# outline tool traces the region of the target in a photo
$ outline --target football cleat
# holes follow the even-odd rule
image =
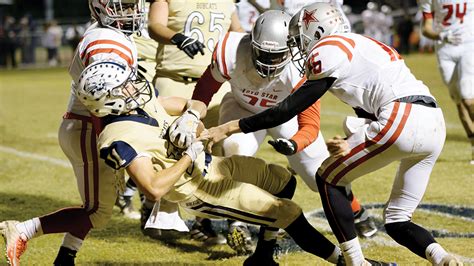
[[[378,230],[373,219],[369,214],[363,207],[359,212],[354,215],[354,222],[356,230],[358,236],[362,238],[369,238],[375,235],[375,234]]]
[[[252,241],[252,237],[247,225],[240,222],[232,222],[229,227],[229,232],[227,236],[227,243],[232,249],[236,251],[238,255],[246,255],[251,254],[254,250],[254,242]]]
[[[226,240],[221,234],[217,234],[212,228],[211,220],[209,219],[203,219],[200,221],[196,220],[192,226],[191,231],[190,229],[191,238],[195,240],[203,242],[204,244],[208,246],[225,244]]]
[[[274,254],[281,252],[281,248],[276,244],[276,240],[272,240],[266,241],[260,239],[257,245],[255,252],[244,261],[243,266],[259,266],[263,265],[268,266],[275,266],[279,265],[274,259]]]
[[[457,259],[457,258],[450,254],[449,254],[443,258],[440,263],[436,265],[443,266],[462,266],[463,264],[462,262]]]
[[[123,216],[127,218],[136,220],[140,219],[141,216],[139,212],[135,210],[135,209],[132,202],[132,197],[128,196],[119,195],[116,200],[115,205],[120,208],[120,211]]]
[[[20,265],[20,257],[25,251],[27,247],[27,241],[26,236],[20,234],[16,227],[19,222],[10,220],[11,221],[5,221],[0,224],[0,231],[3,236],[5,240],[6,252],[7,261],[11,266],[16,266]]]

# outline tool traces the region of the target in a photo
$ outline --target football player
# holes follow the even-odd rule
[[[433,265],[462,265],[455,257],[445,251],[427,230],[411,221],[412,215],[422,198],[428,183],[430,174],[443,146],[446,134],[443,114],[427,87],[413,76],[403,60],[393,48],[375,40],[361,35],[347,32],[348,27],[335,5],[316,3],[305,7],[292,17],[289,28],[289,45],[296,49],[293,58],[304,58],[305,63],[300,69],[308,79],[302,86],[278,105],[253,116],[229,122],[216,128],[211,128],[206,135],[210,138],[209,146],[233,133],[243,132],[248,133],[282,124],[309,107],[328,91],[345,103],[372,115],[374,120],[353,118],[346,121],[347,138],[335,137],[327,142],[330,155],[317,171],[316,180],[327,219],[340,244],[347,265],[364,265],[366,262],[353,225],[354,218],[345,187],[358,178],[395,161],[400,161],[389,199],[384,210],[385,229],[393,239],[419,256],[430,261]]]
[[[423,14],[422,25],[422,34],[426,37],[436,41],[435,48],[443,81],[448,86],[450,94],[456,105],[461,122],[468,137],[471,143],[471,159],[470,164],[474,165],[474,58],[473,54],[474,36],[474,1],[460,0],[441,1],[439,0],[419,0],[419,6]]]
[[[284,228],[302,249],[333,263],[337,263],[341,251],[308,223],[299,206],[291,200],[296,187],[296,178],[283,167],[267,163],[260,159],[245,156],[217,157],[203,152],[204,147],[202,142],[198,137],[203,128],[200,120],[206,112],[206,107],[202,102],[176,97],[162,97],[152,90],[150,84],[138,82],[135,71],[129,67],[113,61],[104,60],[95,63],[84,70],[76,91],[77,96],[88,109],[96,116],[103,117],[104,127],[99,136],[98,145],[101,157],[116,173],[118,179],[123,180],[126,171],[149,200],[158,201],[162,198],[177,203],[191,214],[213,218],[231,218],[255,224],[261,225],[260,239],[254,254],[245,260],[244,265],[277,265],[273,259],[273,250],[277,235],[264,229],[268,227]],[[176,129],[180,132],[195,133],[186,148],[182,148],[184,139],[177,138],[174,142],[167,140]]]
[[[217,40],[229,30],[236,31],[242,31],[235,9],[235,3],[231,0],[214,0],[210,1],[186,0],[147,0],[151,3],[148,18],[148,31],[151,39],[137,38],[139,49],[144,48],[142,53],[144,60],[138,63],[140,69],[146,71],[147,76],[154,75],[153,81],[161,96],[176,96],[191,98],[192,93],[195,83],[204,71],[209,61]],[[203,240],[207,244],[224,244],[226,240],[211,230],[207,230],[199,223],[195,223],[192,236],[194,239]],[[215,125],[217,121],[217,108],[226,90],[222,90],[220,97],[216,97],[210,106],[214,107],[204,121],[208,125]],[[163,211],[176,216],[177,212],[177,205],[163,201],[161,205]],[[150,210],[145,203],[142,209],[142,218],[147,216]],[[159,233],[155,230],[148,229],[144,232],[154,238]],[[157,47],[154,51],[153,46]]]
[[[0,224],[0,228],[6,240],[7,261],[13,265],[18,265],[21,256],[26,249],[27,241],[36,236],[54,233],[66,233],[54,264],[59,265],[73,265],[75,256],[85,238],[91,229],[105,226],[110,218],[117,194],[114,187],[115,179],[114,172],[101,161],[97,152],[96,133],[100,130],[100,126],[86,108],[77,98],[75,94],[71,93],[68,106],[59,130],[59,142],[63,151],[71,162],[76,178],[83,205],[79,207],[64,208],[53,213],[38,217],[19,223],[15,221],[7,221]],[[71,87],[72,92],[76,88],[80,74],[85,67],[97,60],[106,58],[116,60],[133,68],[137,67],[137,54],[135,44],[129,35],[141,29],[144,15],[143,2],[139,0],[89,0],[88,4],[91,12],[91,16],[96,20],[86,31],[76,50],[68,72],[72,78]]]
[[[225,95],[220,106],[219,124],[224,124],[232,120],[241,118],[261,112],[279,103],[302,84],[307,79],[300,77],[299,72],[294,65],[290,63],[291,56],[286,43],[288,32],[288,25],[291,17],[282,11],[271,10],[262,14],[257,20],[251,34],[229,32],[216,46],[212,62],[204,73],[202,78],[198,81],[192,98],[203,102],[208,105],[212,97],[224,82],[230,83],[231,91]],[[240,155],[254,156],[267,134],[275,140],[269,142],[286,155],[290,166],[298,173],[313,192],[318,190],[314,177],[319,166],[329,155],[320,130],[320,104],[318,100],[309,108],[289,121],[279,126],[266,130],[262,130],[248,134],[240,133],[231,136],[223,141],[221,154],[225,156]],[[377,230],[372,220],[353,195],[349,192],[353,200],[353,208],[357,221],[356,226],[362,237],[371,237]]]

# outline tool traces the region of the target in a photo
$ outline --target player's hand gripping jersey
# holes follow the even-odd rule
[[[423,13],[424,18],[433,18],[434,22],[434,29],[438,32],[450,31],[454,33],[461,33],[463,42],[474,42],[474,1],[470,0],[419,0],[419,4],[420,8]]]
[[[228,30],[231,22],[231,16],[235,9],[235,3],[230,0],[214,1],[190,0],[169,0],[169,14],[167,26],[173,31],[182,33],[187,36],[194,38],[206,46],[204,55],[199,54],[195,55],[194,59],[189,58],[186,54],[174,45],[167,45],[159,44],[156,56],[157,65],[155,70],[158,76],[171,78],[182,82],[182,77],[199,78],[210,61],[212,52],[217,42]],[[209,25],[205,28],[201,25]]]
[[[329,77],[336,79],[329,90],[337,97],[354,108],[360,108],[371,114],[377,115],[380,107],[402,97],[413,95],[422,95],[431,96],[427,87],[420,81],[415,78],[395,49],[373,39],[358,34],[348,33],[328,36],[308,46],[308,55],[305,69],[308,80],[316,80]]]
[[[72,79],[71,87],[76,85],[81,74],[85,67],[95,61],[105,59],[112,59],[128,65],[133,68],[137,68],[137,52],[132,38],[115,29],[100,27],[99,28],[96,22],[85,31],[83,38],[77,47],[69,69],[69,73]],[[67,111],[77,114],[86,116],[90,116],[89,112],[85,106],[78,100],[71,89],[71,94]]]
[[[294,65],[290,63],[286,65],[279,76],[270,78],[264,78],[260,77],[255,68],[252,56],[251,35],[245,33],[229,32],[217,45],[213,54],[212,63],[206,72],[209,71],[213,79],[219,83],[229,82],[231,86],[231,91],[234,98],[241,107],[255,114],[274,106],[286,98],[306,80],[306,78],[301,78],[298,71]],[[298,131],[292,138],[297,144],[297,151],[300,151],[315,141],[318,136],[320,123],[320,102],[318,101],[298,115]],[[202,101],[207,104],[210,102],[213,93],[208,85],[204,80],[198,81],[192,98]]]

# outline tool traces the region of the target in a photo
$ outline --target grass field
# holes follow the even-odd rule
[[[73,173],[59,147],[56,134],[69,96],[70,81],[66,69],[0,71],[0,220],[11,219],[22,220],[48,213],[62,207],[81,204],[79,198]],[[415,75],[428,85],[443,109],[447,124],[447,138],[444,149],[434,170],[423,201],[423,207],[414,214],[414,221],[427,227],[438,235],[438,241],[448,250],[460,256],[466,263],[474,265],[474,219],[473,166],[469,165],[470,147],[458,118],[456,110],[440,78],[434,55],[410,55],[405,58]],[[106,265],[241,265],[245,258],[234,254],[230,248],[224,245],[210,248],[204,247],[199,243],[185,238],[165,243],[144,237],[139,230],[139,222],[122,218],[115,209],[115,214],[105,230],[92,230],[76,260],[79,265],[101,264]],[[361,201],[368,206],[373,206],[372,212],[381,224],[381,205],[387,200],[397,165],[393,164],[357,180],[353,185],[353,190]],[[362,240],[366,256],[371,258],[397,262],[401,265],[428,265],[425,261],[395,243],[385,233],[381,232],[374,239]],[[29,248],[21,260],[27,265],[51,265],[61,242],[62,234],[39,237],[29,242]],[[323,96],[322,107],[322,130],[326,138],[342,133],[341,124],[344,116],[353,112],[330,94]],[[321,208],[319,196],[308,189],[303,182],[299,182],[295,199],[307,213],[318,214]],[[280,265],[326,265],[323,261],[309,254],[291,251],[279,258]],[[266,143],[260,149],[258,155],[271,161],[286,165],[286,159],[273,151]],[[314,216],[314,224],[323,230],[330,239],[336,241],[324,220]],[[0,249],[5,247],[0,240]]]

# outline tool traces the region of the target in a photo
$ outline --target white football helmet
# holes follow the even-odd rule
[[[304,7],[291,18],[289,25],[288,45],[291,53],[293,62],[299,67],[300,71],[304,71],[303,65],[307,55],[307,50],[313,46],[310,43],[319,41],[323,37],[334,34],[350,32],[350,26],[348,22],[344,17],[340,8],[335,5],[328,3],[314,3]]]
[[[252,58],[256,69],[260,76],[265,77],[273,77],[278,76],[286,65],[290,62],[289,49],[287,45],[288,27],[291,17],[283,11],[271,10],[260,15],[256,21],[251,34],[252,40]]]
[[[122,32],[127,35],[131,35],[135,32],[139,32],[143,27],[145,19],[145,9],[144,0],[89,0],[89,7],[92,17],[98,21],[102,26],[120,30]]]
[[[75,94],[93,115],[100,117],[108,115],[120,115],[142,107],[152,99],[152,89],[149,83],[128,66],[113,60],[107,59],[97,61],[91,64],[83,70],[77,84],[73,88]]]

